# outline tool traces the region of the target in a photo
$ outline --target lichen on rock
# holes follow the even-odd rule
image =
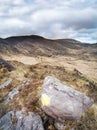
[[[90,97],[86,96],[82,93],[62,83],[57,79],[55,77],[47,76],[44,81],[43,87],[40,95],[40,101],[39,99],[40,105],[41,107],[44,112],[55,119],[59,120],[61,121],[66,119],[71,120],[75,120],[80,119],[81,116],[83,112],[84,112],[92,105],[94,101]]]

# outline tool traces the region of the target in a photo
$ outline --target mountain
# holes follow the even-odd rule
[[[79,59],[83,53],[83,56],[81,57],[87,58],[87,55],[91,55],[93,57],[97,56],[97,44],[84,44],[79,41],[72,39],[60,39],[52,40],[44,38],[40,36],[34,35],[30,35],[32,36],[16,36],[3,39],[0,39],[0,53],[7,54],[21,54],[31,56],[37,56],[35,55],[44,56],[48,56],[65,55],[75,56],[80,56]]]
[[[57,63],[59,66],[63,66],[66,68],[72,69],[70,68],[76,69],[87,76],[93,79],[94,80],[96,80],[97,74],[97,44],[89,44],[83,43],[79,41],[72,39],[54,39],[56,40],[47,39],[43,37],[35,35],[31,35],[29,36],[18,36],[10,37],[3,39],[1,37],[0,42],[0,54],[1,58],[2,58],[9,61],[17,61],[18,63],[22,63],[28,65],[36,64],[41,62],[43,63],[52,64],[52,66],[55,66]]]
[[[4,38],[0,38],[0,95],[0,119],[1,123],[0,128],[8,128],[8,124],[4,123],[7,121],[11,121],[11,125],[15,126],[18,122],[17,123],[16,113],[21,110],[24,115],[28,119],[28,112],[34,112],[40,115],[42,119],[45,130],[55,130],[55,121],[51,117],[46,115],[40,108],[39,103],[40,91],[41,93],[43,83],[46,76],[51,76],[55,77],[61,81],[68,86],[92,98],[94,102],[93,106],[77,121],[73,122],[66,120],[67,128],[65,124],[64,126],[60,123],[56,126],[60,126],[59,130],[63,128],[81,130],[97,130],[97,115],[96,117],[97,109],[97,44],[88,44],[72,39],[54,39],[56,40],[47,39],[43,37],[35,35],[29,36],[16,36],[3,39]],[[5,118],[2,123],[3,117],[7,117],[5,113],[10,111],[14,112],[15,116],[13,118],[11,117],[12,121]],[[45,103],[49,105],[51,101],[50,97],[44,93],[44,97],[43,99]],[[54,91],[59,91],[61,95],[62,93],[61,89],[57,90],[56,87],[57,84],[50,83],[54,86]],[[73,99],[72,94],[68,95],[67,96]],[[72,109],[73,103],[70,107],[70,113]],[[86,102],[82,105],[86,106]],[[56,103],[59,105],[55,98]],[[50,90],[53,88],[51,86]],[[56,96],[58,94],[55,92]],[[59,115],[62,116],[62,114]],[[24,130],[24,124],[23,127]],[[75,99],[74,102],[75,104]],[[62,107],[63,109],[63,104]]]

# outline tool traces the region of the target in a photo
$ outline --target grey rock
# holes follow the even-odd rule
[[[69,129],[72,130],[76,130],[73,128]]]
[[[57,79],[53,77],[49,76],[47,76],[44,81],[43,87],[40,95],[39,103],[43,111],[50,116],[62,122],[64,121],[64,119],[72,120],[76,120],[80,118],[83,112],[88,108],[94,103],[93,99],[90,98],[86,96],[82,93],[66,85],[65,85],[62,83]]]
[[[57,130],[65,130],[66,128],[66,124],[58,121],[55,121],[54,125]]]
[[[10,84],[11,84],[12,80],[13,79],[8,79],[6,82],[1,85],[0,84],[0,89],[2,89],[6,87]]]
[[[44,130],[42,123],[42,121],[39,115],[36,114],[32,112],[28,112],[27,114],[23,114],[23,112],[21,111],[13,112],[15,111],[11,111],[9,112],[0,119],[0,129],[7,130]]]
[[[19,87],[18,87],[14,89],[10,92],[9,93],[5,101],[5,104],[9,103],[10,99],[11,101],[15,95],[19,93]]]
[[[13,99],[15,95],[19,93],[19,90],[23,89],[25,87],[29,86],[29,85],[32,80],[28,79],[27,81],[23,81],[23,83],[19,86],[15,88],[10,92],[9,92],[8,96],[7,96],[5,101],[5,105],[9,103],[11,99],[12,100]]]

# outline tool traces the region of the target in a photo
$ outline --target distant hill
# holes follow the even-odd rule
[[[6,55],[13,54],[21,54],[31,56],[39,56],[37,55],[44,56],[49,56],[64,55],[75,56],[75,57],[79,56],[81,58],[88,58],[89,56],[93,57],[97,57],[97,44],[86,44],[82,43],[79,41],[72,39],[59,39],[53,40],[47,39],[43,37],[35,35],[31,35],[29,36],[17,36],[6,38],[4,39],[0,38],[0,53],[3,54],[8,54]]]

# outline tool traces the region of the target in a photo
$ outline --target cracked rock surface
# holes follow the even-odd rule
[[[42,121],[39,115],[36,114],[32,112],[25,113],[24,111],[20,111],[14,112],[15,111],[11,111],[9,112],[0,119],[0,129],[7,130],[44,130],[42,123]]]

